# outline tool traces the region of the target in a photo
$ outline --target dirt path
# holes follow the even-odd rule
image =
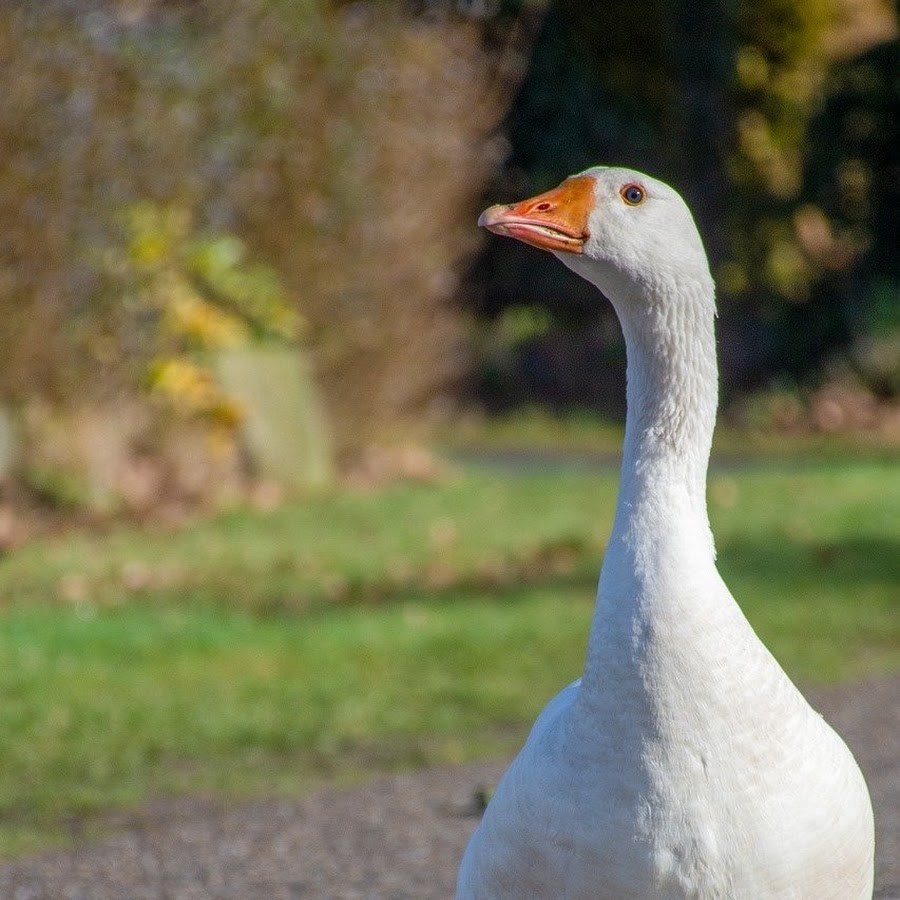
[[[458,860],[477,819],[465,809],[478,786],[495,784],[506,763],[498,762],[380,779],[365,787],[351,790],[327,789],[298,802],[270,801],[233,807],[192,799],[157,804],[122,820],[115,836],[96,842],[78,841],[72,850],[42,855],[0,868],[0,899],[5,900],[292,900],[299,898],[451,898]],[[878,836],[876,899],[900,900],[900,677],[847,687],[809,692],[813,704],[841,730],[864,769],[874,798]]]

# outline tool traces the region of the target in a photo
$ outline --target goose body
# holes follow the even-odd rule
[[[492,230],[547,250],[599,288],[613,304],[623,327],[628,355],[627,421],[617,510],[601,573],[583,677],[557,695],[538,718],[525,745],[502,779],[463,857],[457,887],[457,900],[581,900],[870,900],[873,887],[873,818],[866,784],[849,749],[800,694],[754,632],[717,572],[705,501],[705,480],[717,401],[714,289],[704,250],[690,212],[675,190],[629,169],[594,168],[531,200],[486,210],[479,222]]]

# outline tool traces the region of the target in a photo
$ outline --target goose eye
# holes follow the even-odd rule
[[[620,194],[623,200],[629,205],[636,206],[643,202],[645,198],[645,191],[640,185],[634,184],[627,184],[620,190]]]

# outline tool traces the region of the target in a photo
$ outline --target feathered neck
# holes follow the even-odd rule
[[[693,281],[682,283],[674,298],[663,290],[647,291],[636,300],[613,301],[622,325],[627,351],[627,414],[618,510],[625,512],[652,490],[687,492],[700,515],[706,516],[705,494],[706,476],[716,413],[718,380],[714,330],[714,305],[711,282]]]
[[[627,354],[627,415],[619,495],[614,524],[604,561],[582,688],[587,697],[612,677],[641,676],[639,655],[648,650],[641,635],[650,634],[684,600],[682,587],[715,578],[714,549],[706,508],[706,476],[717,405],[717,371],[714,328],[714,289],[705,262],[695,278],[631,287],[607,283],[600,285],[613,302],[623,328]]]

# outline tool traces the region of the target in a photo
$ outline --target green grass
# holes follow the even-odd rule
[[[454,423],[441,434],[440,442],[448,451],[506,452],[583,454],[588,457],[617,458],[621,450],[625,427],[588,412],[561,417],[539,407],[534,407],[486,419],[478,417]],[[765,419],[756,426],[736,426],[721,417],[714,434],[713,458],[721,460],[770,459],[776,462],[793,459],[841,462],[848,459],[863,459],[887,461],[897,458],[900,446],[897,435],[875,429],[832,433],[817,432],[799,429],[778,431]]]
[[[119,528],[103,533],[80,532],[37,541],[0,560],[0,852],[19,852],[50,840],[67,817],[140,802],[157,793],[214,790],[233,796],[302,791],[314,779],[509,752],[520,742],[534,716],[550,696],[580,671],[596,576],[615,498],[616,473],[575,467],[517,471],[468,466],[433,486],[397,485],[377,492],[341,494],[286,506],[269,515],[242,510],[174,532]],[[900,670],[900,515],[900,467],[884,462],[847,460],[822,464],[774,463],[719,469],[710,480],[711,511],[722,573],[757,630],[792,676],[802,682],[855,679]]]

